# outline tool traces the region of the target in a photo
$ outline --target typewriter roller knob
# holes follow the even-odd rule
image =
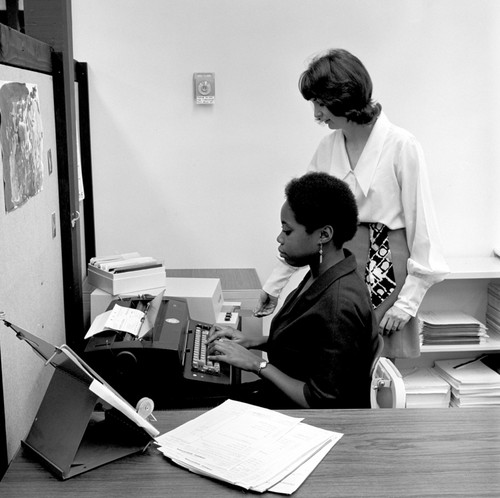
[[[150,398],[144,397],[139,400],[136,406],[136,410],[139,415],[145,419],[148,419],[148,417],[152,416],[153,411],[154,407],[154,402]]]

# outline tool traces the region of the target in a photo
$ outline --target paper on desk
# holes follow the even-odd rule
[[[290,495],[296,491],[328,453],[343,435],[338,433],[337,437],[332,438],[326,445],[317,452],[303,464],[277,484],[268,490],[275,493]]]
[[[282,483],[281,490],[275,492],[285,493],[285,489],[291,490],[292,485],[296,490],[317,465],[319,461],[309,470],[301,467],[306,465],[332,443],[332,447],[343,435],[302,423],[300,423],[276,443],[255,456],[255,471],[252,464],[253,477],[257,482],[260,477],[261,483],[252,487],[253,491],[263,492]],[[266,468],[257,469],[257,465],[261,459],[278,462],[282,465],[289,461],[279,472],[275,473],[275,469],[270,469],[266,477]]]
[[[276,441],[293,427],[299,423],[301,419],[286,416],[276,412],[232,400],[228,400],[215,408],[161,436],[156,440],[162,452],[167,453],[169,457],[183,459],[185,455],[190,455],[189,462],[200,463],[212,472],[216,472],[235,467],[245,461],[249,455],[257,451],[265,441]]]
[[[119,411],[145,430],[153,437],[159,436],[159,431],[144,418],[135,411],[133,407],[123,400],[121,399],[105,385],[95,379],[88,388],[101,399]]]
[[[277,484],[331,441],[340,439],[341,435],[302,424],[301,419],[287,416],[274,411],[239,402],[228,400],[217,407],[172,431],[157,438],[159,449],[164,455],[194,472],[216,478],[244,488],[262,492]]]

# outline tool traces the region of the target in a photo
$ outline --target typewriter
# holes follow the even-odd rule
[[[109,305],[108,310],[112,309],[115,305],[137,309],[144,312],[146,328],[137,336],[117,330],[106,329],[90,337],[84,351],[86,361],[111,385],[116,389],[133,405],[142,395],[152,398],[157,408],[193,406],[210,406],[211,402],[230,396],[232,388],[240,384],[241,378],[240,370],[223,363],[207,361],[205,338],[213,324],[201,322],[190,318],[187,302],[179,298],[142,296],[116,300]]]

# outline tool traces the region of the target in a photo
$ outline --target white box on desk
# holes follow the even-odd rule
[[[164,287],[166,278],[164,266],[160,267],[129,271],[117,273],[113,273],[88,265],[88,283],[93,286],[103,290],[112,295],[120,295],[129,292],[135,292]]]
[[[216,278],[167,277],[165,285],[165,296],[173,298],[182,298],[187,301],[190,318],[203,322],[212,324],[216,322],[223,305],[223,297],[220,279]]]

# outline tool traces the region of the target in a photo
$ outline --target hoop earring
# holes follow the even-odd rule
[[[319,256],[319,263],[321,264],[323,260],[323,249],[322,244],[320,241]]]

